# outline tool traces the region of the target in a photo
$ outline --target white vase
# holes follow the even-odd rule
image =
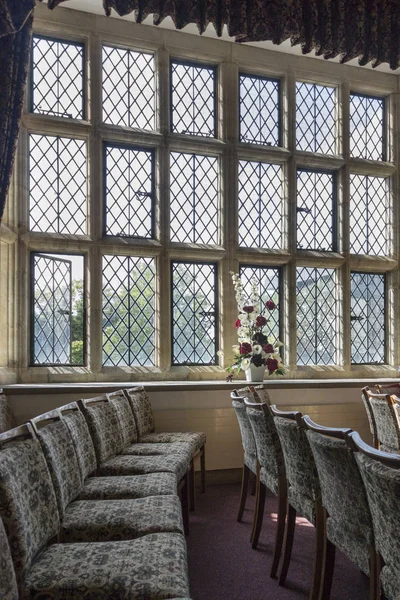
[[[247,369],[245,371],[246,377],[246,381],[249,382],[253,383],[262,382],[264,381],[265,371],[265,365],[263,365],[258,367],[251,363]]]

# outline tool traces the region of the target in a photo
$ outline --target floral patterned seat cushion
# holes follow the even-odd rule
[[[77,456],[82,482],[97,469],[96,455],[94,447],[87,423],[83,415],[80,411],[74,411],[64,415],[63,420],[66,424],[70,432],[74,445]]]
[[[18,589],[11,555],[7,537],[1,518],[0,520],[0,591],[2,600],[18,600]]]
[[[15,418],[10,406],[9,402],[5,394],[1,393],[2,391],[0,389],[0,434],[16,426]]]
[[[256,472],[257,458],[257,451],[255,438],[246,410],[245,404],[241,401],[237,400],[232,400],[232,406],[235,412],[238,422],[241,435],[241,439],[245,458],[245,463],[254,473]],[[255,468],[251,468],[254,464]]]
[[[185,538],[179,533],[159,533],[145,536],[137,540],[99,543],[55,544],[46,549],[34,564],[25,582],[21,600],[48,600],[52,598],[59,600],[142,600],[161,600],[189,596]]]
[[[172,473],[149,473],[151,474],[117,477],[93,477],[86,480],[78,498],[79,500],[96,499],[101,500],[124,499],[145,498],[151,496],[157,496],[172,495],[176,494],[177,488],[177,477]]]
[[[77,501],[70,504],[65,513],[65,517],[61,529],[61,542],[98,542],[135,539],[151,533],[168,532],[183,533],[182,514],[180,501],[177,495],[145,498],[103,501],[91,500]]]
[[[162,432],[158,433],[154,432],[143,435],[140,440],[143,443],[189,443],[192,447],[192,452],[193,454],[200,450],[206,444],[206,435],[202,432]]]
[[[39,442],[33,439],[28,439],[10,444],[0,450],[0,517],[3,521],[8,538],[14,565],[17,581],[19,584],[28,571],[32,561],[41,549],[57,534],[60,525],[56,499],[50,475]]]
[[[138,437],[138,441],[142,441],[142,436],[146,435],[146,434],[155,432],[155,425],[153,413],[149,398],[143,386],[138,386],[138,387],[127,390],[129,402],[135,418]]]
[[[357,452],[355,457],[363,479],[372,516],[376,550],[382,556],[384,565],[381,574],[381,583],[385,597],[389,600],[397,600],[400,596],[400,575],[398,565],[398,558],[400,554],[400,514],[398,508],[400,493],[400,471],[386,466],[377,461]]]
[[[278,477],[285,473],[284,463],[282,450],[272,414],[268,409],[265,414],[263,410],[247,407],[247,414],[252,428],[257,449],[257,457],[261,468],[260,475],[260,480],[272,491],[276,493],[278,482]]]
[[[51,422],[38,429],[37,434],[45,456],[52,479],[61,519],[63,519],[66,507],[78,496],[82,485],[78,461],[72,439],[68,427],[62,419],[57,421]]]
[[[178,482],[183,478],[189,469],[190,465],[190,461],[187,457],[175,455],[151,456],[137,456],[121,455],[112,458],[100,465],[98,471],[98,475],[106,476],[123,475],[133,475],[151,473],[158,473],[167,472],[175,474]]]
[[[139,442],[126,447],[121,451],[121,455],[134,455],[141,456],[164,455],[181,455],[186,456],[191,460],[192,454],[192,446],[188,443],[183,442],[165,443],[143,443]]]
[[[306,431],[315,460],[318,472],[322,496],[322,503],[329,516],[327,528],[328,538],[336,545],[354,562],[367,573],[366,564],[368,565],[369,545],[373,543],[372,521],[365,490],[353,453],[349,450],[345,441],[327,436],[311,431]]]
[[[83,411],[88,424],[89,429],[94,445],[98,464],[99,464],[116,455],[122,450],[123,444],[117,412],[114,406],[108,402],[101,402],[101,403],[90,405],[86,405]]]
[[[121,396],[117,398],[111,398],[110,402],[114,407],[117,413],[122,438],[123,446],[129,445],[137,441],[137,429],[134,415],[127,397]]]

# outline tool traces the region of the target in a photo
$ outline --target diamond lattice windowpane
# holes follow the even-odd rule
[[[172,61],[171,66],[171,94],[172,116],[171,131],[178,133],[210,137],[216,137],[216,95],[215,91],[216,79],[216,68],[209,66],[194,65],[190,63]]]
[[[260,313],[268,317],[268,324],[264,331],[267,335],[271,334],[274,339],[279,339],[280,335],[280,272],[279,268],[262,267],[244,266],[240,266],[240,277],[243,283],[245,296],[249,299],[248,305],[252,303],[250,302],[251,292],[251,281],[256,279],[259,286],[259,292],[260,302],[259,309]],[[265,306],[267,300],[271,300],[276,304],[277,308],[269,313]]]
[[[336,154],[336,88],[301,82],[296,82],[296,146],[298,150],[328,154]]]
[[[106,183],[105,192],[105,204],[106,208],[105,235],[145,238],[153,238],[153,209],[154,187],[153,176],[154,154],[152,150],[105,145],[105,154]]]
[[[389,205],[388,182],[386,178],[357,175],[351,174],[350,179],[350,251],[357,254],[365,254],[385,256],[389,254]]]
[[[103,120],[106,123],[145,130],[155,130],[155,84],[154,55],[106,46],[103,46],[102,60]]]
[[[87,192],[86,157],[86,143],[81,140],[60,137],[31,134],[29,140],[29,178],[30,200],[30,230],[52,233],[75,234],[86,234],[86,196]]]
[[[385,274],[372,274],[351,272],[351,362],[357,364],[385,363],[385,348],[386,342],[385,338],[386,328],[385,301]]]
[[[336,274],[334,269],[310,268],[298,267],[297,272],[296,294],[297,300],[297,363],[301,365],[336,364],[337,312]]]
[[[219,241],[219,190],[218,159],[214,157],[179,153],[171,153],[170,172],[170,214],[171,241],[178,242],[209,244],[217,245]]]
[[[282,247],[282,166],[258,162],[239,161],[238,211],[239,215],[239,245],[243,247],[251,247],[272,249]]]
[[[301,249],[326,250],[324,251],[334,250],[334,222],[333,218],[334,190],[334,174],[327,172],[306,171],[299,169],[297,172],[297,247]]]
[[[384,133],[385,121],[385,99],[375,97],[356,94],[350,94],[350,152],[351,156],[372,160],[385,160],[385,137]]]
[[[239,82],[240,137],[240,141],[271,146],[280,146],[280,81],[276,79],[270,79],[256,76],[244,75],[240,75]]]
[[[84,70],[84,44],[48,39],[33,35],[32,50],[32,91],[31,108],[33,112],[49,115],[78,119],[84,119],[84,95],[83,90],[84,80],[83,76]]]
[[[32,332],[32,364],[70,364],[71,358],[71,261],[33,253],[32,258],[33,264],[32,271],[33,275],[32,288],[33,315]]]
[[[173,339],[172,360],[173,364],[216,364],[216,353],[217,349],[216,336],[217,327],[216,302],[217,289],[216,268],[215,264],[181,263],[172,263],[172,313]]]
[[[154,366],[154,354],[155,342],[154,338],[155,324],[155,261],[151,258],[140,258],[124,256],[103,256],[103,296],[102,319],[103,345],[103,365],[108,366]]]

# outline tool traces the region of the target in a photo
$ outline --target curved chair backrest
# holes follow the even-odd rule
[[[393,395],[400,397],[400,383],[389,383],[387,384],[376,384],[376,391],[378,394]]]
[[[123,440],[123,446],[127,446],[137,442],[137,431],[135,418],[129,401],[123,390],[120,390],[106,395],[110,402],[116,409],[119,421],[120,429]]]
[[[247,464],[246,458],[256,462],[257,456],[257,451],[253,431],[249,421],[244,402],[244,397],[237,395],[235,389],[231,394],[232,406],[235,411],[238,422],[241,435],[242,444],[245,456],[245,463]]]
[[[257,386],[250,385],[243,388],[238,389],[237,392],[239,396],[248,398],[254,402],[261,402],[266,404],[271,405],[270,397],[267,391],[262,384]]]
[[[254,403],[245,397],[245,404],[247,413],[253,432],[256,444],[258,460],[262,471],[265,473],[268,481],[268,486],[275,494],[277,490],[278,478],[285,474],[285,469],[282,449],[272,413],[270,407],[265,403]]]
[[[88,425],[95,447],[97,461],[99,465],[108,459],[113,457],[119,453],[123,447],[122,439],[117,412],[115,408],[105,395],[92,398],[79,400],[79,405],[87,421]]]
[[[370,547],[373,542],[372,522],[364,486],[353,454],[349,451],[346,441],[347,436],[351,433],[352,429],[330,428],[321,426],[313,422],[308,416],[304,416],[303,421],[307,428],[307,435],[314,457],[320,482],[323,506],[327,512],[327,538],[341,550],[368,575],[369,569]]]
[[[362,399],[366,412],[373,441],[374,447],[379,448],[379,439],[378,439],[376,423],[374,415],[370,401],[368,393],[370,390],[369,386],[362,389]]]
[[[389,600],[397,600],[400,596],[400,579],[398,565],[398,558],[400,554],[400,515],[398,506],[400,495],[400,456],[382,452],[371,447],[364,443],[355,431],[349,435],[348,441],[349,445],[355,452],[355,457],[364,482],[372,518],[376,549],[383,560],[384,564],[380,577],[381,584],[385,598]]]
[[[8,400],[2,389],[0,389],[0,433],[7,431],[10,429],[15,428],[16,424],[14,415],[12,411]]]
[[[92,438],[90,434],[87,422],[85,418],[80,410],[77,402],[72,402],[59,408],[60,413],[70,432],[74,445],[78,460],[82,482],[90,475],[96,471],[97,465],[95,449]]]
[[[139,386],[134,388],[126,389],[124,391],[129,401],[135,419],[137,432],[138,441],[140,441],[142,436],[155,432],[155,422],[150,400],[144,386]]]
[[[315,522],[315,514],[316,502],[321,501],[321,493],[316,464],[306,434],[301,412],[288,412],[278,410],[276,406],[272,405],[271,410],[282,447],[288,484],[288,495],[289,501],[296,510],[300,512],[312,522]]]
[[[369,400],[376,424],[377,436],[381,450],[389,452],[399,452],[400,448],[400,408],[396,400],[395,396],[374,393],[369,390],[364,391]]]

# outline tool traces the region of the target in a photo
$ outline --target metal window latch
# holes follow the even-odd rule
[[[351,321],[360,321],[364,320],[364,317],[359,315],[351,315],[350,318]]]
[[[215,315],[215,311],[201,311],[199,314],[200,316],[205,317],[214,317]]]
[[[139,196],[145,197],[149,197],[151,196],[151,192],[137,191],[135,191],[135,194]]]
[[[302,212],[306,214],[311,214],[311,209],[306,207],[296,207],[296,211],[298,212]]]
[[[65,315],[70,315],[70,311],[68,310],[59,309],[56,311],[60,314]]]

